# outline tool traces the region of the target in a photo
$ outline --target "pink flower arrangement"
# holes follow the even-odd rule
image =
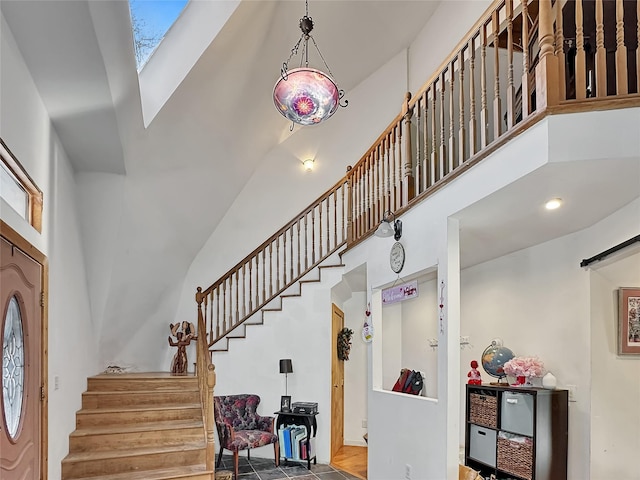
[[[505,374],[516,377],[520,376],[529,377],[537,377],[541,376],[544,368],[543,362],[538,357],[515,357],[505,363],[503,367]]]

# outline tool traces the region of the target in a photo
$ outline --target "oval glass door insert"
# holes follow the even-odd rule
[[[11,439],[15,439],[21,419],[24,390],[24,379],[25,375],[24,360],[24,346],[23,327],[19,304],[14,295],[10,301],[4,321],[4,327],[2,341],[2,382],[4,415],[7,431]]]

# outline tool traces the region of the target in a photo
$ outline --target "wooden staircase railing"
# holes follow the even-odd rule
[[[198,332],[207,332],[208,348],[227,335],[281,294],[323,261],[341,248],[346,242],[346,230],[349,199],[347,185],[343,179],[252,252],[204,291],[199,287],[197,291],[198,315],[203,317],[204,329],[199,323]]]
[[[398,216],[439,189],[513,138],[551,114],[600,109],[640,106],[640,0],[499,0],[492,5],[435,73],[414,96],[406,95],[401,111],[364,155],[338,183],[204,291],[199,288],[196,296],[205,327],[199,326],[199,332],[207,332],[209,347],[227,335],[329,256],[345,245],[350,248],[369,237],[388,211]]]
[[[196,342],[196,350],[197,354],[196,365],[196,374],[198,378],[198,383],[203,415],[203,421],[205,429],[206,453],[206,469],[211,472],[215,472],[215,438],[214,430],[215,426],[214,407],[214,387],[216,382],[215,373],[215,369],[209,351],[209,347],[206,335],[199,332],[206,332],[206,327],[201,307],[202,301],[200,290],[196,295],[196,301],[198,304],[198,336]],[[210,480],[214,480],[214,475],[212,475]]]

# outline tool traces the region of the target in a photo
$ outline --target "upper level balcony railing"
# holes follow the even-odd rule
[[[548,115],[567,112],[640,106],[640,0],[501,0],[495,2],[432,76],[414,96],[407,94],[400,112],[359,161],[327,192],[210,286],[196,294],[199,314],[205,326],[210,347],[279,295],[313,268],[341,248],[354,246],[372,234],[388,210],[399,215],[440,188]]]

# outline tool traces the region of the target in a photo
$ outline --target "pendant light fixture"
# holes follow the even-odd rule
[[[294,124],[305,125],[311,125],[318,124],[332,116],[339,106],[346,107],[349,101],[341,102],[345,92],[339,89],[333,78],[332,74],[311,33],[314,25],[311,17],[308,16],[308,0],[305,0],[305,16],[300,19],[299,26],[302,32],[301,37],[292,49],[289,57],[282,67],[280,77],[274,86],[273,95],[274,103],[277,109],[283,116],[292,121],[291,130],[293,130]],[[324,64],[328,74],[309,66],[309,40],[311,40]],[[289,70],[289,65],[291,61],[298,53],[302,45],[302,49],[299,67]]]

